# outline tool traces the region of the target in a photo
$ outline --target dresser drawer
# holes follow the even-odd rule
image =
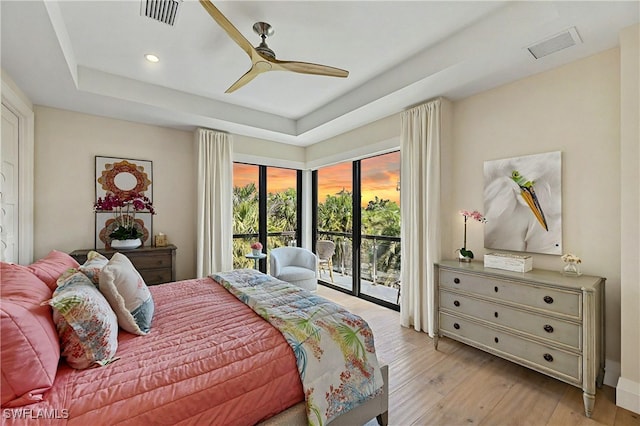
[[[495,278],[467,274],[456,271],[440,270],[439,277],[439,286],[444,289],[451,288],[486,296],[527,306],[566,315],[577,319],[581,319],[581,293],[532,285],[520,282],[516,283]]]
[[[581,349],[581,329],[580,325],[548,316],[525,311],[500,304],[455,293],[442,289],[439,297],[440,308],[455,313],[463,314],[491,322],[495,324],[529,334],[542,339],[565,345],[571,348]]]
[[[439,316],[440,324],[440,330],[457,338],[478,344],[484,349],[496,354],[575,384],[581,381],[582,356],[564,351],[545,345],[479,324],[469,320],[457,317],[441,312]]]

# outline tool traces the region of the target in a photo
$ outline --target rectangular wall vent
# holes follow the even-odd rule
[[[141,9],[141,15],[145,16],[163,23],[173,26],[175,22],[181,0],[142,0]]]
[[[579,36],[575,27],[573,27],[565,31],[528,47],[527,46],[528,51],[532,54],[535,59],[539,59],[543,57],[567,48],[582,43],[582,41]]]

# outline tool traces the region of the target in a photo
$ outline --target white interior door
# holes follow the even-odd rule
[[[19,117],[2,103],[1,143],[0,160],[0,261],[19,263],[19,258],[19,175]]]

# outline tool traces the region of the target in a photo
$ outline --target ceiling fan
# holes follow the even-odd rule
[[[282,61],[275,58],[275,54],[266,44],[266,38],[275,32],[269,23],[261,22],[254,23],[253,30],[263,39],[258,47],[254,47],[209,0],[199,0],[202,5],[216,22],[223,28],[235,43],[239,45],[250,57],[252,64],[251,68],[225,91],[225,93],[230,93],[245,85],[255,78],[259,74],[270,71],[289,71],[306,74],[311,74],[346,78],[349,73],[345,70],[333,67],[305,62],[289,61]]]

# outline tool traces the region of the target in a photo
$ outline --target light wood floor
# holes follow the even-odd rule
[[[585,418],[581,390],[575,387],[447,338],[441,338],[437,352],[433,347],[433,341],[427,335],[399,326],[399,313],[319,285],[318,294],[342,305],[365,319],[373,330],[377,352],[380,363],[388,364],[390,373],[389,418],[390,425],[406,426],[413,425],[553,425],[563,426],[576,425],[611,425],[615,426],[640,425],[640,416],[615,405],[615,390],[608,386],[598,389],[592,418]]]

